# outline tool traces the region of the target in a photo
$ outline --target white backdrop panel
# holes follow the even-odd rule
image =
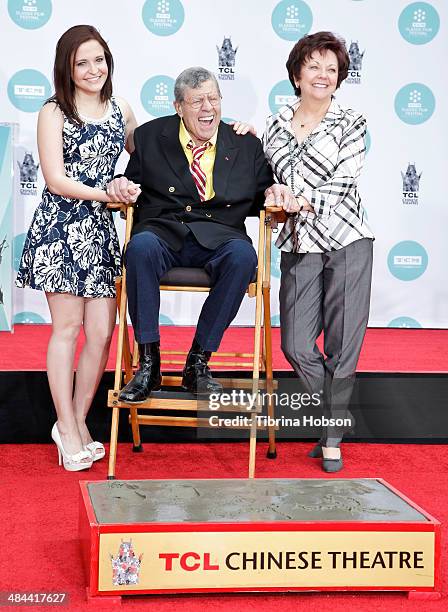
[[[227,36],[238,49],[231,80],[220,80],[223,96],[223,116],[253,122],[261,136],[267,115],[274,111],[271,92],[276,85],[288,79],[284,63],[296,39],[309,31],[330,30],[342,35],[348,43],[357,42],[363,55],[360,69],[350,73],[350,79],[337,94],[338,101],[366,114],[371,142],[361,183],[361,192],[376,238],[370,326],[448,327],[447,239],[448,211],[441,188],[448,163],[445,123],[448,89],[441,72],[448,50],[446,0],[413,3],[406,0],[244,0],[217,1],[189,0],[77,0],[76,4],[62,0],[3,0],[0,4],[0,121],[19,123],[20,129],[16,158],[15,262],[20,256],[23,239],[44,186],[41,172],[27,181],[20,176],[18,163],[22,164],[26,154],[31,153],[36,167],[38,162],[35,132],[39,98],[36,94],[44,76],[50,82],[56,41],[67,28],[80,23],[95,24],[109,44],[115,59],[114,91],[129,101],[140,124],[154,118],[147,110],[154,102],[146,93],[142,102],[141,91],[147,80],[157,76],[174,79],[181,70],[191,65],[203,65],[219,74],[217,48]],[[180,324],[195,324],[203,297],[172,293],[162,296],[161,322]],[[43,294],[34,290],[14,291],[15,322],[45,322],[50,320]],[[278,324],[279,252],[273,251],[273,322]],[[245,325],[253,322],[253,302],[246,297],[234,325]],[[16,91],[25,70],[25,84],[34,87],[30,94],[8,96],[8,91]],[[413,189],[404,193],[402,173],[412,177],[415,164]],[[291,95],[291,88],[284,82],[273,94]],[[256,237],[256,224],[252,219],[248,224],[251,235]],[[117,168],[122,170],[128,158],[124,153]],[[151,32],[150,12],[158,22]],[[285,39],[288,28],[292,39]]]

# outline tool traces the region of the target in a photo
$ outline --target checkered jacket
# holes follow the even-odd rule
[[[337,250],[365,237],[373,239],[373,235],[367,223],[357,187],[357,181],[361,171],[365,154],[366,121],[362,115],[350,109],[342,109],[333,99],[324,119],[302,143],[298,144],[291,126],[291,119],[301,100],[292,105],[285,106],[276,114],[268,117],[263,142],[265,154],[273,170],[276,181],[291,187],[296,196],[303,195],[313,208],[314,212],[301,212],[287,220],[276,242],[276,246],[283,251],[293,251],[293,236],[294,226],[297,233],[296,251],[300,253],[318,253]]]

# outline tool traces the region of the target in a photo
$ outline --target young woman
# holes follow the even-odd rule
[[[54,70],[55,93],[39,112],[37,140],[41,165],[46,185],[26,238],[16,285],[45,291],[51,315],[52,332],[47,351],[48,378],[58,420],[53,427],[51,435],[58,448],[59,460],[68,471],[84,470],[105,455],[104,445],[92,440],[86,424],[86,417],[106,363],[110,341],[116,320],[115,277],[120,274],[120,248],[111,213],[105,205],[110,201],[104,186],[112,179],[116,162],[124,147],[131,153],[133,149],[133,132],[136,126],[134,114],[126,102],[112,95],[113,58],[107,44],[95,28],[87,25],[78,25],[67,30],[57,43]],[[85,334],[85,342],[79,359],[75,384],[73,388],[73,369],[76,344],[82,326]],[[139,186],[132,185],[128,202],[134,202],[140,192]]]

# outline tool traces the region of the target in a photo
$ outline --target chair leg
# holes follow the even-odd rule
[[[126,321],[123,330],[123,362],[125,373],[124,380],[125,384],[131,380],[133,374],[132,367],[132,356],[130,350],[130,344],[128,327]],[[122,278],[120,281],[116,283],[118,313],[120,314],[121,301],[122,287]]]
[[[272,400],[273,390],[272,346],[272,333],[271,324],[270,301],[270,288],[268,286],[263,288],[264,323],[264,342],[266,353],[266,383],[268,395],[268,416],[271,423],[275,420],[274,405]],[[277,457],[275,434],[275,425],[268,425],[269,446],[267,453],[268,458],[273,459]]]
[[[130,408],[131,424],[133,439],[133,452],[143,452],[143,447],[141,443],[140,432],[138,417],[138,412],[136,407]]]
[[[124,329],[124,334],[123,357],[123,361],[125,373],[124,376],[124,381],[126,385],[133,377],[132,360],[132,355],[130,350],[130,346],[129,333],[127,324]]]
[[[133,368],[136,368],[138,365],[139,360],[138,345],[137,341],[134,339],[133,345],[132,360],[132,364]]]
[[[250,479],[254,478],[255,474],[256,447],[257,435],[257,414],[254,410],[251,414],[250,436],[249,447],[249,471],[248,476]]]
[[[110,438],[109,463],[107,480],[114,480],[115,478],[116,457],[117,453],[118,430],[119,420],[119,413],[120,409],[118,407],[114,407],[112,413],[111,437]]]

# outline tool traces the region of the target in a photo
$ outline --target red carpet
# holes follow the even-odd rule
[[[95,605],[87,605],[84,598],[84,582],[77,540],[78,480],[104,479],[107,467],[105,461],[97,462],[89,472],[67,473],[57,466],[56,447],[43,445],[4,445],[2,449],[2,499],[0,518],[3,525],[0,561],[0,591],[68,592],[70,599],[70,610],[96,610]],[[403,593],[297,594],[240,594],[236,595],[135,597],[123,600],[123,609],[199,612],[208,609],[223,611],[236,609],[240,612],[266,610],[281,612],[314,609],[318,612],[349,610],[375,612],[408,610],[418,612],[444,611],[448,609],[447,576],[443,571],[443,598],[438,601],[409,601]],[[432,445],[391,445],[345,444],[344,449],[345,469],[340,475],[344,477],[382,477],[429,512],[444,524],[448,524],[448,447]],[[208,444],[146,445],[146,452],[141,455],[132,454],[128,445],[120,445],[117,476],[121,478],[234,478],[246,475],[248,444]],[[299,443],[280,443],[277,461],[269,461],[264,457],[265,443],[258,446],[257,477],[322,477],[319,462],[304,456],[311,444]],[[442,538],[442,568],[446,567],[448,560],[446,536]],[[55,610],[54,606],[39,606],[38,610]]]
[[[357,371],[378,372],[448,372],[448,330],[398,329],[368,329]],[[9,370],[17,371],[32,370],[45,370],[45,354],[50,332],[50,325],[17,325],[13,334],[0,332],[0,371]],[[194,331],[194,327],[161,327],[162,349],[181,350],[188,350]],[[253,344],[253,332],[251,328],[232,327],[227,331],[221,346],[222,351],[238,350],[242,352],[251,352]],[[290,370],[290,366],[286,361],[280,349],[280,330],[276,327],[273,331],[273,356],[274,370]],[[116,333],[115,333],[107,369],[114,369],[116,345]]]

